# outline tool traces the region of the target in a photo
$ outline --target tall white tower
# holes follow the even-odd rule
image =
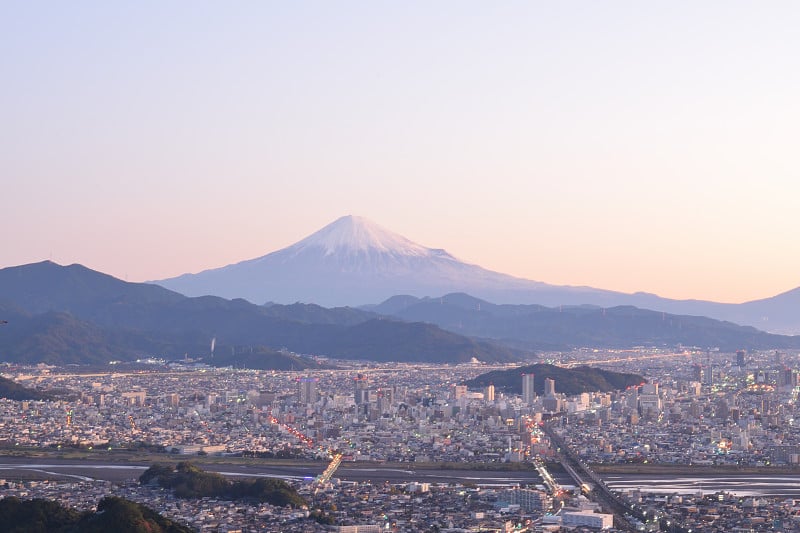
[[[533,404],[535,400],[536,396],[534,383],[534,379],[535,375],[532,373],[522,373],[522,400],[524,404],[529,405]]]

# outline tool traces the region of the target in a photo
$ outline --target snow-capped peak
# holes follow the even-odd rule
[[[348,215],[340,218],[290,247],[295,252],[310,248],[323,248],[326,255],[342,252],[365,251],[375,250],[398,255],[423,256],[430,254],[430,250],[386,229],[363,217]]]

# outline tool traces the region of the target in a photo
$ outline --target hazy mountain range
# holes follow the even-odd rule
[[[558,286],[514,277],[462,262],[442,249],[426,248],[360,217],[345,216],[293,245],[258,258],[219,268],[154,282],[188,296],[216,295],[226,298],[243,298],[254,303],[276,302],[281,303],[308,302],[326,306],[356,306],[376,303],[401,294],[417,297],[431,297],[454,292],[466,293],[490,302],[506,304],[535,304],[548,307],[590,305],[602,307],[631,306],[682,315],[706,316],[780,333],[800,333],[800,287],[771,298],[739,304],[727,304],[695,300],[673,300],[646,293],[629,294],[586,287]]]
[[[444,329],[465,335],[496,340],[522,349],[559,350],[587,346],[621,348],[636,346],[672,346],[679,344],[704,348],[715,347],[725,351],[741,349],[783,349],[800,347],[800,337],[770,334],[751,327],[699,316],[676,315],[628,306],[601,308],[594,306],[563,306],[552,308],[536,305],[496,305],[460,292],[436,298],[418,298],[406,295],[393,297],[380,304],[363,308],[373,312],[411,322],[419,321],[435,324]]]
[[[204,356],[208,363],[223,365],[237,364],[253,368],[301,368],[309,364],[277,350],[283,348],[299,353],[351,359],[425,361],[469,361],[474,357],[488,361],[507,361],[525,358],[526,352],[442,330],[433,324],[404,322],[353,309],[324,309],[314,305],[258,306],[243,300],[228,300],[211,296],[190,298],[155,285],[126,282],[79,265],[63,266],[47,261],[0,270],[0,316],[9,322],[0,329],[0,360],[28,362],[71,363],[99,363],[154,355],[174,358]],[[211,338],[217,338],[215,353],[211,353]]]
[[[94,364],[152,356],[180,359],[186,354],[220,366],[236,365],[249,368],[302,369],[320,363],[288,352],[338,358],[395,361],[465,362],[475,358],[482,361],[519,361],[531,358],[534,350],[565,350],[582,346],[607,347],[657,346],[671,347],[679,344],[727,350],[800,348],[800,338],[765,333],[752,328],[702,317],[681,316],[629,307],[601,308],[586,306],[551,308],[532,305],[495,305],[462,293],[424,299],[408,296],[393,297],[370,309],[326,308],[314,304],[256,305],[242,299],[228,300],[216,296],[187,297],[155,285],[126,282],[78,265],[62,266],[49,262],[0,269],[0,318],[9,321],[0,327],[0,361]],[[216,339],[213,353],[210,340]]]

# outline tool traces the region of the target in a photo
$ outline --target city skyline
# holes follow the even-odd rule
[[[220,7],[211,3],[122,6],[82,4],[66,6],[3,5],[0,44],[13,52],[0,59],[8,82],[0,89],[5,104],[2,139],[4,248],[0,249],[0,268],[50,259],[62,264],[79,263],[129,281],[162,279],[258,257],[294,243],[344,214],[362,215],[424,246],[445,249],[464,261],[518,277],[562,285],[581,285],[624,292],[648,291],[665,297],[740,302],[772,296],[800,286],[800,251],[792,244],[799,226],[793,217],[799,170],[792,141],[800,123],[796,5],[785,1],[766,8],[747,3],[640,5],[626,3],[555,5],[453,3],[388,5],[296,3]]]

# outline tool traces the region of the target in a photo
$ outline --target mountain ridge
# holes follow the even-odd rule
[[[383,300],[396,294],[408,293],[421,296],[472,289],[466,292],[492,294],[498,302],[510,297],[513,304],[522,292],[536,290],[545,300],[552,300],[552,290],[570,292],[575,303],[582,303],[583,294],[614,295],[612,291],[580,286],[556,286],[515,277],[461,261],[442,248],[430,248],[417,244],[362,217],[349,215],[340,218],[294,244],[262,256],[221,267],[150,282],[188,296],[215,295],[227,298],[244,298],[254,303],[273,302],[286,304],[297,302],[314,303],[325,306],[358,306]]]
[[[125,282],[79,265],[61,266],[50,261],[0,270],[0,311],[9,322],[0,333],[0,355],[18,361],[60,363],[99,363],[117,359],[128,360],[148,356],[182,358],[184,354],[209,356],[211,338],[217,338],[218,347],[244,347],[270,358],[282,348],[299,353],[351,359],[455,362],[468,361],[475,357],[486,360],[520,360],[525,352],[484,341],[469,339],[431,324],[411,324],[394,319],[379,319],[373,314],[351,309],[323,309],[313,305],[257,306],[242,299],[228,300],[213,296],[187,297],[154,285]],[[257,359],[241,351],[218,358],[213,363],[253,364]],[[275,364],[286,365],[285,359]]]
[[[531,358],[535,350],[568,350],[583,346],[621,348],[637,346],[674,347],[679,345],[726,350],[800,348],[800,337],[779,336],[709,318],[675,315],[627,306],[606,308],[588,305],[553,308],[537,305],[497,305],[464,293],[422,299],[407,295],[392,297],[386,303],[391,309],[371,305],[371,310],[348,308],[326,308],[313,304],[257,306],[242,299],[228,300],[210,295],[192,298],[155,286],[128,283],[79,265],[61,266],[51,262],[0,270],[0,296],[17,298],[12,302],[0,300],[0,316],[10,321],[0,329],[0,356],[17,362],[82,363],[101,364],[110,360],[128,361],[151,356],[167,358],[204,357],[214,365],[254,368],[299,369],[319,364],[310,358],[297,359],[288,352],[336,358],[418,362],[519,361]],[[210,340],[216,338],[217,353],[211,361]]]
[[[610,307],[625,305],[682,315],[706,316],[783,334],[800,334],[800,287],[772,297],[738,304],[711,302],[700,300],[676,300],[644,292],[624,293],[583,286],[560,286],[515,277],[461,261],[441,248],[429,248],[415,243],[364,218],[350,215],[340,218],[292,245],[256,258],[221,267],[153,282],[169,289],[188,296],[214,295],[226,298],[244,298],[254,303],[274,302],[288,304],[297,302],[314,303],[326,307],[375,305],[393,296],[404,294],[419,298],[451,293],[464,292],[488,301],[506,304],[536,304],[548,307],[583,305]]]
[[[454,293],[435,298],[394,297],[379,305],[367,307],[371,312],[389,315],[401,320],[435,324],[443,329],[472,337],[491,339],[523,349],[550,350],[565,350],[583,347],[628,348],[639,345],[663,347],[681,345],[728,350],[777,348],[783,349],[800,347],[800,336],[783,336],[766,333],[751,326],[743,326],[702,316],[677,315],[629,306],[601,307],[588,305],[553,308],[537,305],[494,304],[463,293]]]

